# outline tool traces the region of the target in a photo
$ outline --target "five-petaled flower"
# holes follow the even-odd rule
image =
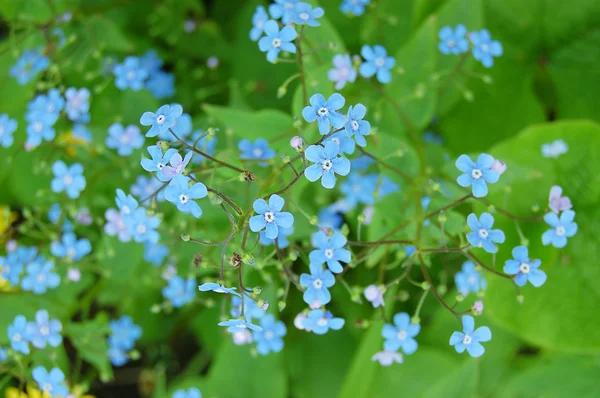
[[[303,295],[303,300],[313,308],[318,308],[329,303],[331,300],[331,295],[328,288],[333,286],[335,283],[335,278],[329,270],[323,270],[322,264],[312,263],[309,266],[310,270],[310,274],[302,274],[300,278],[300,285],[306,288]]]
[[[257,343],[256,348],[259,354],[266,355],[270,352],[279,352],[283,349],[284,343],[282,337],[286,336],[287,330],[285,324],[281,321],[276,321],[272,314],[266,314],[260,320],[260,325],[263,330],[255,330],[252,334],[253,340]]]
[[[563,248],[567,243],[567,238],[573,237],[576,233],[578,229],[578,225],[574,222],[575,212],[571,210],[565,210],[559,217],[555,212],[547,213],[544,217],[545,221],[552,229],[546,231],[542,236],[542,242],[545,246],[550,244],[557,248]]]
[[[528,280],[534,287],[539,287],[545,283],[546,279],[546,274],[542,271],[538,269],[541,264],[541,260],[537,259],[530,259],[528,255],[528,249],[524,246],[517,246],[511,251],[514,259],[510,259],[505,262],[504,272],[511,275],[515,275],[515,283],[519,286],[524,286]]]
[[[178,210],[184,213],[191,213],[194,217],[199,218],[202,214],[202,210],[195,200],[206,197],[208,193],[206,186],[202,182],[197,182],[190,186],[189,184],[190,180],[188,177],[181,175],[176,175],[173,180],[174,184],[169,185],[165,190],[165,198],[170,202],[176,205]]]
[[[36,312],[35,318],[35,322],[28,322],[26,327],[27,333],[33,346],[40,349],[45,348],[47,344],[53,347],[58,347],[62,342],[62,337],[60,333],[62,330],[62,326],[61,322],[55,319],[49,319],[49,314],[47,310],[40,310]]]
[[[79,197],[80,193],[86,186],[86,181],[83,175],[83,167],[80,163],[76,163],[68,167],[66,165],[63,161],[57,160],[52,167],[54,178],[51,182],[51,190],[57,193],[65,191],[68,197],[72,199],[75,199]]]
[[[503,48],[500,42],[491,39],[491,34],[485,29],[470,33],[469,37],[474,46],[472,52],[475,59],[481,62],[484,66],[488,68],[492,66],[494,62],[493,58],[501,56],[503,52]]]
[[[480,343],[490,341],[492,337],[490,330],[486,325],[475,330],[474,327],[474,318],[468,315],[462,316],[463,332],[454,332],[450,339],[450,345],[453,345],[458,353],[462,353],[466,350],[473,357],[479,357],[484,353],[485,349]]]
[[[444,54],[458,54],[466,52],[469,50],[469,43],[465,36],[467,31],[464,25],[460,24],[454,29],[448,26],[443,27],[440,31],[438,35],[441,41],[438,45],[439,50]]]
[[[401,353],[393,351],[384,350],[373,355],[371,359],[373,361],[378,361],[381,366],[390,366],[394,363],[403,363],[403,357]]]
[[[161,133],[168,131],[175,123],[177,118],[182,115],[183,110],[180,104],[174,104],[170,105],[164,105],[159,108],[156,113],[150,112],[144,112],[140,119],[140,124],[144,126],[152,126],[145,135],[148,137],[153,137]]]
[[[306,317],[302,319],[302,326],[306,331],[313,332],[320,335],[327,333],[329,329],[336,330],[340,330],[346,324],[344,319],[335,317],[328,311],[321,309],[314,309],[309,312]]]
[[[467,239],[472,246],[477,247],[483,247],[484,250],[489,253],[495,253],[499,250],[494,243],[503,243],[505,240],[505,233],[499,229],[492,229],[494,223],[494,219],[492,215],[486,212],[483,212],[478,220],[477,216],[473,213],[469,214],[467,220],[468,226],[474,231],[467,234]]]
[[[313,182],[321,178],[321,185],[328,189],[332,189],[336,183],[335,173],[345,177],[350,172],[351,164],[349,160],[338,156],[341,148],[333,141],[325,144],[325,148],[318,145],[312,145],[308,147],[305,153],[306,159],[314,164],[306,168],[304,174],[309,181]]]
[[[255,12],[252,17],[252,21],[253,27],[249,34],[252,41],[258,41],[262,34],[264,30],[264,24],[269,20],[269,16],[263,6],[257,6]]]
[[[49,373],[43,366],[35,367],[32,372],[33,379],[37,382],[40,390],[52,397],[66,396],[68,393],[67,387],[63,384],[65,376],[63,372],[58,368],[52,368]]]
[[[305,120],[310,123],[317,121],[320,134],[323,135],[328,134],[332,125],[336,129],[342,128],[346,121],[345,116],[337,111],[345,105],[345,99],[340,93],[333,93],[326,101],[322,94],[315,94],[309,99],[310,105],[303,108],[302,114]]]
[[[334,68],[328,71],[328,79],[331,81],[336,83],[334,87],[337,90],[341,90],[345,86],[347,82],[353,83],[356,79],[357,75],[357,71],[353,67],[352,60],[348,54],[336,54],[333,59],[333,64]]]
[[[202,398],[202,395],[199,389],[192,387],[187,390],[183,390],[183,389],[175,391],[172,396],[171,398]]]
[[[178,308],[191,301],[195,298],[196,292],[195,288],[196,286],[196,282],[194,278],[185,279],[179,276],[176,276],[168,280],[168,285],[162,289],[162,293],[164,297],[172,303],[173,307]]]
[[[364,136],[370,134],[370,122],[363,120],[366,114],[367,109],[363,104],[358,104],[354,106],[355,107],[350,106],[348,111],[347,120],[345,127],[345,131],[350,138],[353,134],[357,144],[362,147],[366,147],[366,141]]]
[[[397,351],[401,348],[405,354],[411,355],[418,349],[418,344],[414,338],[420,331],[420,324],[413,324],[410,319],[409,315],[406,313],[399,313],[393,316],[393,320],[394,324],[385,324],[382,330],[382,335],[385,339],[384,348],[387,351]]]
[[[386,49],[380,45],[376,45],[372,47],[367,45],[364,45],[361,50],[361,54],[365,60],[358,69],[362,77],[369,78],[375,75],[379,82],[385,84],[390,82],[392,78],[390,70],[395,66],[396,62],[395,58],[387,55]]]
[[[336,273],[341,273],[343,268],[340,262],[349,263],[351,260],[351,252],[343,248],[347,244],[347,239],[341,232],[335,231],[331,237],[328,237],[323,231],[319,231],[314,236],[314,243],[317,248],[309,253],[310,265],[316,265],[320,266],[325,263],[331,272]]]
[[[189,163],[192,157],[193,153],[191,151],[186,154],[184,158],[177,152],[171,156],[169,161],[169,165],[164,166],[160,172],[165,179],[168,180],[178,175],[180,175],[184,172],[185,168]]]
[[[273,20],[270,20],[264,23],[264,31],[266,36],[261,38],[258,43],[260,51],[267,53],[266,57],[269,62],[274,63],[277,59],[279,54],[282,50],[291,53],[296,53],[296,47],[292,42],[297,36],[296,30],[291,26],[285,26],[280,30],[277,22]]]
[[[30,349],[28,343],[30,340],[30,336],[27,331],[27,323],[26,318],[22,315],[17,315],[14,320],[12,324],[8,326],[8,336],[10,340],[11,348],[17,352],[24,354],[30,354]]]
[[[264,199],[260,198],[254,201],[253,206],[254,209],[258,215],[251,217],[249,223],[250,229],[254,232],[258,232],[264,229],[266,238],[271,239],[277,239],[279,232],[279,227],[286,228],[290,228],[294,222],[294,218],[292,214],[288,212],[280,212],[285,203],[283,198],[276,194],[273,194],[269,199],[268,205]]]
[[[573,207],[570,200],[567,196],[562,196],[562,191],[563,193],[562,187],[558,186],[553,186],[550,191],[549,198],[549,208],[556,213],[560,213],[562,211],[569,210]]]
[[[500,174],[492,168],[495,159],[490,155],[484,153],[478,157],[477,162],[473,162],[470,157],[466,155],[460,155],[455,164],[458,169],[464,173],[457,178],[457,183],[463,187],[472,186],[472,192],[474,197],[482,197],[486,196],[488,192],[487,183],[494,183],[498,181]]]
[[[455,276],[455,283],[457,290],[461,295],[465,296],[469,294],[470,292],[477,293],[481,290],[485,289],[487,284],[482,274],[476,269],[475,264],[471,261],[465,261],[462,266],[462,270],[458,272]]]
[[[324,11],[322,7],[317,7],[313,8],[310,4],[303,2],[299,2],[294,5],[293,11],[291,17],[292,22],[299,25],[303,24],[314,27],[316,26],[320,26],[320,22],[316,20],[324,15]]]

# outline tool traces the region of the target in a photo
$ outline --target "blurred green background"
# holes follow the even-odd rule
[[[397,60],[392,82],[384,91],[402,105],[419,132],[432,131],[443,138],[444,146],[427,145],[427,157],[432,177],[457,176],[452,162],[459,154],[487,152],[507,163],[509,169],[487,198],[516,214],[529,215],[534,204],[544,208],[551,185],[561,185],[574,204],[580,231],[563,250],[541,246],[541,235],[546,228],[537,224],[520,224],[531,253],[542,259],[548,279],[543,288],[524,287],[524,304],[518,304],[513,286],[489,276],[483,315],[476,322],[491,327],[493,335],[481,360],[456,354],[447,341],[459,325],[432,297],[424,303],[419,350],[402,364],[385,369],[370,359],[381,347],[381,317],[368,306],[356,304],[340,285],[333,290],[333,311],[347,320],[344,329],[319,336],[294,329],[292,321],[303,306],[300,292],[292,291],[285,311],[278,315],[289,325],[283,353],[255,359],[216,326],[221,312],[217,301],[163,315],[151,314],[149,308],[160,300],[161,273],[142,260],[142,246],[103,236],[100,226],[105,209],[112,206],[115,188],[127,188],[139,173],[140,150],[127,159],[103,156],[101,151],[76,152],[86,165],[90,195],[81,201],[92,210],[97,222],[86,231],[99,258],[79,284],[67,284],[41,297],[19,292],[0,292],[0,331],[20,312],[30,317],[40,308],[48,308],[65,324],[71,319],[79,322],[64,331],[70,345],[56,354],[67,375],[74,349],[80,350],[86,365],[114,381],[94,384],[92,393],[99,397],[169,396],[178,387],[197,386],[206,397],[598,397],[600,368],[600,268],[599,260],[600,204],[600,1],[592,0],[376,0],[362,17],[348,17],[339,11],[340,0],[319,0],[325,11],[321,26],[307,31],[309,45],[328,47],[305,59],[309,94],[334,92],[326,76],[334,53],[358,54],[363,44],[382,44]],[[236,157],[235,143],[242,138],[268,137],[276,150],[289,154],[288,140],[304,103],[296,80],[281,99],[277,88],[296,71],[296,64],[269,64],[248,35],[255,6],[267,3],[254,0],[0,0],[0,112],[19,120],[18,145],[24,141],[24,113],[37,85],[20,86],[7,74],[20,52],[45,42],[38,26],[69,10],[74,19],[64,30],[76,39],[56,56],[58,84],[93,89],[90,127],[95,145],[101,146],[112,121],[137,124],[142,113],[161,105],[146,91],[121,91],[100,75],[105,56],[139,55],[154,47],[176,79],[176,100],[192,115],[195,128],[220,127],[218,150],[225,159]],[[24,209],[44,211],[49,207],[49,159],[68,156],[66,151],[44,148],[28,153],[14,148],[0,149],[0,204],[21,216]],[[419,168],[404,126],[391,107],[368,82],[360,79],[341,90],[349,103],[363,102],[377,131],[369,141],[369,150],[412,174]],[[459,58],[442,55],[437,49],[439,29],[461,23],[471,31],[485,28],[503,45],[504,53],[489,70],[470,58],[461,74],[446,80]],[[129,313],[145,332],[138,345],[143,358],[113,372],[101,347],[108,317]],[[166,218],[171,236],[164,241],[180,256],[179,270],[188,270],[195,249],[176,239],[183,230],[202,231],[209,239],[221,239],[227,223],[219,213],[206,211],[200,222],[191,222],[170,210]],[[415,211],[402,205],[403,195],[383,199],[366,234],[369,240],[376,240]],[[335,199],[335,194],[301,184],[294,196],[312,215]],[[495,262],[502,265],[520,240],[512,220],[497,218],[498,226],[508,234]],[[387,253],[379,253],[367,265],[348,272],[349,285],[363,287],[374,281],[372,269]],[[543,158],[540,146],[560,138],[568,144],[569,152],[555,159]],[[402,286],[411,297],[385,309],[390,313],[415,311],[419,289]],[[444,275],[439,258],[432,258],[432,271],[452,302],[452,275]],[[312,229],[306,219],[299,220],[295,238],[306,246]],[[265,275],[254,272],[247,277],[266,288]],[[205,67],[209,56],[220,59],[216,70]],[[196,24],[194,32],[185,32],[184,23],[191,20]],[[245,191],[231,194],[247,206]],[[435,196],[430,210],[447,203]],[[276,303],[274,286],[264,293]],[[206,258],[218,258],[218,251],[207,250]],[[478,214],[486,208],[479,203],[473,210]],[[317,140],[316,128],[305,134]],[[371,322],[371,328],[358,327],[357,323]],[[7,345],[7,335],[1,334],[0,344]],[[214,274],[200,269],[198,276]]]

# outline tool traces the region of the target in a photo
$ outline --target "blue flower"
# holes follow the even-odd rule
[[[14,253],[10,253],[5,257],[0,257],[0,278],[8,282],[12,286],[18,286],[21,275],[23,271],[23,264]]]
[[[328,311],[320,309],[314,309],[309,312],[306,318],[302,321],[302,325],[307,331],[311,331],[317,334],[321,335],[327,333],[329,329],[336,330],[340,330],[344,326],[345,320],[341,318],[334,318],[332,314]]]
[[[578,229],[577,223],[573,222],[575,216],[575,212],[571,210],[568,210],[561,213],[560,217],[555,213],[552,212],[545,215],[544,220],[552,229],[545,232],[542,236],[542,243],[546,246],[550,244],[557,248],[563,248],[567,243],[567,238],[575,235]]]
[[[162,181],[166,181],[170,180],[162,175],[162,170],[168,163],[173,155],[177,153],[177,150],[173,148],[169,149],[163,154],[161,149],[157,145],[153,145],[146,148],[153,159],[149,159],[145,158],[141,160],[141,165],[144,170],[151,172],[157,172],[157,178]]]
[[[28,123],[26,128],[27,138],[25,145],[29,149],[39,146],[43,140],[50,141],[54,139],[56,133],[53,127],[52,127],[56,120],[53,114],[34,112],[25,114],[25,119]]]
[[[462,266],[462,270],[455,275],[455,283],[458,291],[461,295],[466,296],[471,292],[476,293],[486,288],[487,283],[482,274],[476,270],[475,264],[470,261],[465,261]]]
[[[60,278],[57,274],[53,272],[54,266],[54,262],[44,260],[44,258],[40,256],[34,261],[30,263],[26,266],[26,274],[21,283],[21,288],[26,291],[33,291],[34,294],[42,294],[46,292],[48,288],[56,288],[60,283]]]
[[[318,214],[319,227],[324,228],[337,229],[341,227],[343,223],[343,218],[337,209],[333,209],[330,205],[329,207],[323,208]]]
[[[261,318],[265,315],[265,311],[259,307],[253,300],[249,299],[245,299],[244,302],[245,305],[244,312],[245,317],[250,321]],[[230,311],[231,316],[236,317],[236,318],[241,316],[241,310],[242,298],[238,295],[234,295],[231,299],[231,303],[232,307]]]
[[[142,66],[139,58],[131,56],[125,58],[124,63],[114,65],[113,72],[116,78],[115,83],[120,90],[124,90],[130,88],[135,91],[142,89],[144,85],[144,82],[148,76],[148,71]]]
[[[8,349],[4,347],[0,347],[0,363],[4,363],[8,358]]]
[[[141,67],[148,71],[149,74],[153,74],[159,72],[163,62],[158,56],[156,51],[150,48],[140,59],[140,63]]]
[[[17,62],[10,70],[10,75],[16,78],[17,81],[21,86],[26,84],[38,75],[38,73],[47,69],[50,63],[48,58],[42,54],[42,48],[38,48],[37,50],[25,51],[17,61]]]
[[[142,335],[142,330],[140,326],[136,325],[130,317],[124,314],[120,319],[111,321],[109,325],[111,330],[111,334],[108,341],[110,346],[119,348],[123,350],[132,350],[136,342]]]
[[[344,127],[346,117],[337,111],[345,105],[345,99],[340,93],[333,93],[327,101],[322,94],[314,94],[309,101],[311,106],[307,106],[303,109],[302,114],[305,120],[310,123],[317,121],[320,134],[324,135],[329,133],[331,124],[336,129]]]
[[[242,139],[238,144],[238,149],[241,151],[240,158],[244,160],[255,160],[253,159],[262,160],[267,160],[271,159],[276,156],[276,151],[270,148],[267,140],[261,138],[257,138],[254,143],[247,139]],[[263,167],[267,166],[267,162],[262,162],[258,163]]]
[[[348,54],[336,54],[333,59],[333,64],[334,68],[328,71],[328,79],[331,81],[336,83],[334,87],[337,90],[341,90],[346,84],[348,82],[352,83],[355,82],[357,75],[357,71],[353,67],[352,60]]]
[[[67,40],[63,29],[57,27],[53,29],[52,30],[52,35],[55,36],[58,42],[57,45],[58,48],[61,48],[66,44]]]
[[[28,113],[31,114],[38,113],[52,115],[51,124],[55,123],[59,116],[60,111],[64,108],[65,102],[59,90],[55,88],[48,91],[47,95],[41,94],[37,95],[33,100],[28,103]]]
[[[168,285],[162,289],[162,293],[165,298],[170,301],[175,308],[178,308],[190,302],[195,298],[196,292],[196,281],[192,278],[184,279],[178,275],[168,280]]]
[[[174,75],[171,73],[161,71],[157,71],[150,76],[146,83],[146,88],[151,92],[154,97],[158,99],[162,99],[172,97],[175,93],[175,88]]]
[[[0,114],[0,146],[7,148],[11,146],[14,141],[13,134],[16,129],[18,124],[16,120],[12,119],[11,120],[7,114]]]
[[[311,265],[321,265],[326,263],[329,270],[335,273],[342,273],[343,268],[340,262],[349,263],[351,260],[351,251],[342,248],[348,243],[346,237],[336,230],[330,238],[324,232],[320,231],[315,236],[316,249],[310,252],[309,257]]]
[[[173,393],[172,398],[202,398],[202,395],[200,391],[196,388],[189,388],[187,391],[182,389],[178,390]]]
[[[132,218],[125,218],[128,227],[128,231],[133,237],[136,242],[147,242],[154,243],[158,242],[160,236],[156,229],[160,223],[160,219],[156,216],[148,216],[145,208],[137,208],[132,214]]]
[[[300,0],[275,0],[275,4],[271,4],[269,7],[269,12],[273,18],[277,19],[281,18],[283,24],[287,24],[291,21],[293,14],[295,5]]]
[[[474,318],[468,315],[462,316],[463,332],[454,332],[450,339],[450,345],[453,345],[458,353],[462,353],[466,350],[473,357],[479,357],[484,353],[485,349],[480,343],[490,341],[492,337],[490,329],[486,326],[480,327],[476,330],[474,330]]]
[[[8,326],[8,337],[10,341],[11,347],[14,351],[19,352],[26,355],[30,353],[30,349],[28,343],[30,341],[30,337],[28,333],[26,328],[27,324],[26,318],[22,315],[17,315],[14,319],[13,324]]]
[[[289,247],[289,242],[287,236],[291,235],[294,231],[293,226],[288,228],[279,227],[278,240],[278,247],[281,249]],[[274,239],[270,239],[266,237],[266,231],[260,231],[259,241],[261,245],[266,246],[274,245],[275,241]]]
[[[363,155],[352,160],[352,168],[353,170],[366,171],[369,167],[371,165],[375,163],[375,160],[365,155]]]
[[[454,30],[448,26],[443,27],[440,31],[438,35],[441,41],[438,45],[439,50],[444,54],[458,54],[467,52],[469,49],[469,43],[465,36],[467,31],[464,25],[458,24]]]
[[[340,149],[338,145],[334,142],[329,142],[323,147],[316,145],[312,145],[308,147],[305,153],[306,159],[314,164],[305,169],[304,174],[309,181],[313,182],[322,177],[321,182],[322,186],[328,189],[332,189],[336,183],[335,173],[345,177],[350,171],[351,165],[349,159],[338,157]]]
[[[162,183],[157,179],[151,177],[143,176],[138,176],[135,183],[131,186],[130,190],[132,194],[140,198],[145,198],[150,196],[156,192],[163,187],[163,183]],[[164,191],[160,190],[156,196],[157,201],[161,202],[165,200],[164,195]]]
[[[119,209],[124,216],[132,216],[134,211],[134,210],[138,208],[138,203],[135,198],[131,195],[127,195],[120,189],[116,189],[117,196],[115,201]]]
[[[345,131],[340,131],[333,134],[324,140],[323,144],[325,145],[329,142],[334,142],[338,145],[340,149],[340,153],[352,154],[355,150],[355,141],[350,137],[349,137]]]
[[[218,323],[218,327],[219,326],[227,327],[228,332],[234,333],[239,332],[243,330],[248,329],[255,331],[260,331],[263,329],[258,326],[246,321],[242,319],[233,319],[235,320],[230,320]]]
[[[460,186],[465,187],[472,186],[472,192],[474,197],[482,197],[486,196],[488,192],[487,183],[496,183],[499,179],[499,173],[491,168],[494,162],[494,158],[490,155],[484,153],[479,156],[476,163],[472,161],[470,157],[463,154],[457,159],[455,164],[458,169],[464,173],[457,178],[457,181]]]
[[[390,324],[385,324],[382,330],[382,335],[385,339],[384,348],[387,351],[397,351],[401,348],[404,353],[408,355],[412,354],[418,349],[418,344],[414,338],[420,333],[420,325],[411,323],[410,316],[406,313],[399,313],[393,316],[394,325]]]
[[[59,160],[53,164],[52,169],[55,178],[51,182],[51,187],[52,191],[57,193],[65,191],[68,197],[72,199],[75,199],[79,197],[80,193],[86,186],[86,181],[83,175],[83,167],[79,162],[67,167],[63,161]]]
[[[380,45],[376,45],[372,47],[364,45],[361,50],[361,54],[365,60],[358,69],[362,77],[369,78],[375,75],[378,81],[385,84],[390,82],[392,77],[390,70],[395,66],[396,62],[395,58],[387,55],[386,49]]]
[[[113,366],[119,367],[124,365],[129,361],[129,357],[126,351],[121,348],[113,346],[109,346],[107,354]]]
[[[474,32],[470,33],[470,39],[474,46],[472,50],[474,58],[482,63],[486,67],[491,67],[494,62],[493,57],[498,57],[502,55],[503,51],[501,43],[495,40],[492,40],[490,34],[486,29],[483,29],[478,32]]]
[[[104,230],[108,236],[113,236],[118,235],[119,240],[122,242],[127,242],[131,240],[131,235],[129,232],[129,228],[128,223],[130,223],[133,217],[124,215],[123,213],[112,208],[109,208],[105,213],[105,217],[107,221],[104,226]]]
[[[377,177],[375,174],[375,179],[353,172],[349,176],[347,180],[342,183],[341,188],[341,192],[346,195],[344,199],[354,207],[358,203],[373,205],[375,202],[375,196],[374,196],[377,183]]]
[[[293,23],[301,25],[303,24],[314,27],[316,26],[320,26],[320,22],[316,20],[324,15],[324,10],[320,7],[316,7],[313,9],[311,5],[307,3],[303,2],[299,2],[294,5],[293,11],[291,15],[291,19]]]
[[[365,7],[370,4],[370,0],[343,0],[340,6],[340,10],[344,13],[348,14],[352,14],[355,16],[359,16],[363,15],[365,11]]]
[[[240,296],[239,295],[235,290],[237,289],[235,287],[229,288],[225,287],[218,283],[208,282],[199,286],[198,289],[200,291],[214,291],[212,292],[231,294],[236,296]]]
[[[404,249],[406,257],[409,257],[413,255],[416,251],[416,247],[412,245],[409,245],[404,248]]]
[[[263,52],[267,52],[267,60],[274,64],[281,50],[291,53],[296,53],[296,46],[290,42],[297,37],[297,31],[291,26],[285,26],[280,30],[277,22],[273,20],[269,20],[264,25],[264,31],[266,36],[261,38],[258,43],[259,49]]]
[[[538,269],[541,264],[541,260],[537,259],[530,259],[528,255],[528,249],[524,246],[517,246],[512,250],[513,258],[515,259],[510,259],[505,262],[504,272],[511,275],[515,275],[515,283],[519,286],[524,286],[528,280],[534,287],[539,287],[545,283],[546,279],[546,273]]]
[[[144,137],[142,136],[138,127],[134,125],[130,125],[125,128],[119,123],[113,123],[108,129],[108,135],[106,139],[106,146],[109,148],[117,149],[117,153],[121,156],[130,156],[134,149],[140,149],[144,143]]]
[[[492,215],[486,212],[483,212],[478,220],[477,216],[473,213],[469,214],[467,221],[468,225],[472,230],[473,232],[468,233],[466,237],[470,244],[475,247],[483,247],[484,250],[489,253],[495,253],[499,250],[493,243],[503,243],[505,240],[505,233],[499,229],[492,230],[494,219]]]
[[[260,325],[263,330],[255,331],[252,333],[254,341],[257,343],[256,348],[259,354],[266,355],[271,352],[279,353],[283,349],[284,343],[282,338],[286,335],[287,331],[285,324],[281,321],[276,321],[274,316],[271,314],[267,314],[260,319]]]
[[[329,303],[331,300],[331,295],[328,288],[333,286],[335,283],[335,276],[328,270],[323,270],[322,265],[310,262],[310,274],[302,274],[300,278],[300,285],[306,288],[303,295],[303,300],[313,308],[318,308]]]
[[[173,154],[169,160],[169,164],[162,169],[160,173],[164,179],[169,180],[178,175],[182,175],[186,167],[189,163],[193,154],[190,150],[183,159],[179,153]]]
[[[178,210],[184,213],[191,213],[194,217],[199,218],[202,214],[202,210],[195,200],[206,197],[208,193],[206,186],[203,183],[199,182],[189,185],[190,180],[188,177],[181,175],[177,175],[173,178],[174,184],[168,186],[165,190],[165,198],[170,202],[176,205]]]
[[[70,86],[65,92],[65,98],[67,99],[66,108],[67,115],[70,120],[77,122],[87,123],[89,120],[89,112],[90,106],[89,102],[90,92],[87,88],[82,88],[78,90]]]
[[[269,199],[269,204],[262,198],[254,200],[253,209],[259,214],[250,218],[249,223],[250,229],[254,232],[258,232],[264,229],[266,230],[265,237],[271,239],[277,239],[279,232],[279,227],[286,228],[291,228],[294,222],[294,218],[292,214],[288,212],[280,212],[285,203],[284,199],[278,195],[274,194]]]
[[[54,397],[65,396],[69,393],[67,387],[63,384],[65,377],[63,372],[58,368],[52,368],[49,373],[43,366],[39,366],[34,368],[32,372],[33,378],[38,384],[39,389],[43,392],[47,393],[50,397]]]
[[[91,132],[87,129],[85,125],[78,123],[80,124],[74,124],[72,131],[72,137],[83,142],[88,143],[92,141],[92,137]]]
[[[40,349],[45,348],[47,344],[53,347],[58,347],[62,342],[62,337],[60,333],[62,330],[62,326],[61,322],[55,319],[50,320],[49,317],[48,311],[44,310],[36,311],[35,322],[28,322],[26,328],[27,334],[33,346]]]
[[[250,32],[250,37],[252,41],[258,41],[262,34],[264,29],[264,24],[269,20],[269,16],[263,6],[257,6],[255,12],[252,17],[252,21],[253,27]]]
[[[145,112],[140,119],[140,123],[144,126],[152,126],[146,134],[147,137],[153,137],[161,133],[165,132],[175,124],[178,117],[182,115],[183,110],[180,104],[174,104],[170,105],[164,105],[159,108],[156,113],[150,112]]]
[[[169,249],[167,246],[159,244],[154,244],[146,242],[144,246],[144,260],[154,265],[154,266],[158,266],[162,265],[165,259],[169,254]]]
[[[71,261],[76,262],[91,252],[91,246],[90,242],[87,238],[77,239],[74,233],[70,232],[63,234],[61,241],[52,242],[50,251],[55,257],[62,258],[66,257]]]
[[[191,116],[187,113],[182,113],[175,121],[171,128],[177,135],[177,136],[183,140],[192,132],[193,127],[192,120]],[[159,133],[158,136],[161,140],[175,142],[179,141],[171,133],[170,131],[166,130]],[[192,145],[193,143],[187,143]]]
[[[367,110],[365,106],[361,104],[357,104],[354,108],[350,106],[348,111],[347,120],[345,127],[345,130],[348,136],[354,135],[357,144],[362,147],[366,147],[366,141],[364,136],[370,134],[370,124],[368,121],[362,120],[366,114]]]

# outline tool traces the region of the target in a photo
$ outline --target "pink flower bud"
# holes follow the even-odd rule
[[[7,242],[5,247],[7,252],[11,252],[15,251],[18,245],[17,244],[16,240],[12,239],[8,241]]]
[[[81,272],[79,269],[75,268],[70,268],[69,267],[67,276],[69,280],[70,280],[73,282],[79,282],[81,278]]]
[[[290,144],[293,149],[298,150],[302,148],[304,143],[303,142],[302,138],[298,136],[294,136],[290,141]]]
[[[367,300],[372,303],[375,308],[384,305],[383,294],[384,294],[383,290],[379,287],[375,285],[369,285],[364,291],[364,295]]]
[[[505,163],[497,159],[495,159],[491,167],[491,169],[496,171],[501,175],[506,171],[507,167]]]
[[[219,65],[219,60],[216,56],[212,56],[207,59],[207,67],[210,69],[216,69]]]
[[[484,305],[482,301],[480,300],[479,300],[475,302],[472,307],[473,312],[478,315],[482,313],[484,308]]]

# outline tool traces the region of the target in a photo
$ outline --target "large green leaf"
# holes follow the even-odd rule
[[[65,328],[64,333],[70,340],[77,350],[81,358],[93,365],[100,372],[100,376],[103,381],[109,381],[112,377],[112,367],[107,355],[108,347],[106,337],[109,333],[108,320],[106,316],[100,316],[93,320],[80,323],[76,323],[68,324]]]

